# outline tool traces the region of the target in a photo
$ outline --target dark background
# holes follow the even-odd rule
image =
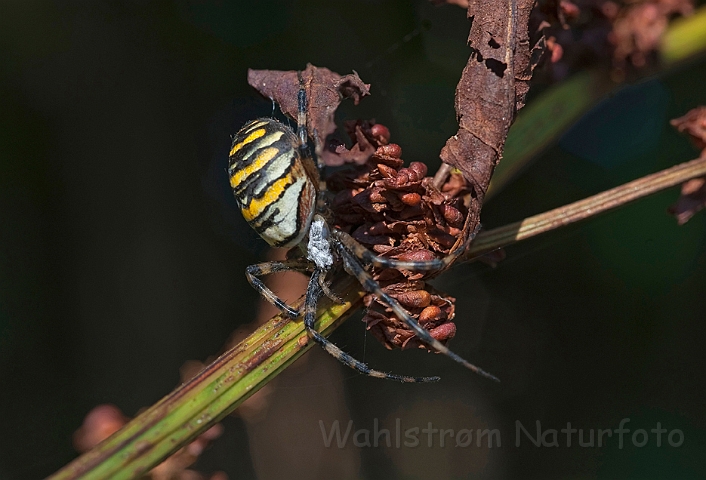
[[[373,92],[359,107],[343,106],[341,117],[375,118],[388,126],[406,161],[426,161],[435,170],[441,146],[455,131],[453,92],[468,55],[466,13],[454,6],[436,8],[424,1],[263,1],[255,2],[184,1],[170,2],[3,2],[0,11],[0,404],[0,479],[31,479],[48,475],[75,457],[70,438],[91,407],[113,402],[130,416],[161,398],[179,382],[179,368],[187,359],[203,359],[218,352],[234,329],[255,319],[258,299],[244,277],[244,266],[264,259],[266,245],[251,232],[234,207],[225,172],[230,136],[248,119],[272,114],[272,104],[256,95],[246,83],[246,68],[301,69],[309,62],[346,74],[355,69]],[[704,416],[706,273],[706,217],[703,213],[681,228],[665,212],[678,193],[672,189],[614,212],[509,248],[508,258],[495,269],[479,264],[459,266],[436,283],[457,298],[458,333],[452,349],[503,379],[499,386],[473,376],[444,357],[415,352],[385,352],[353,318],[332,337],[339,345],[377,368],[413,375],[442,375],[441,384],[401,385],[359,377],[316,350],[298,372],[285,374],[268,398],[286,413],[266,416],[270,423],[232,417],[225,420],[225,433],[195,466],[205,472],[224,470],[233,478],[278,478],[272,469],[281,468],[292,478],[704,478],[706,427]],[[633,86],[598,107],[484,208],[483,223],[492,228],[566,203],[697,156],[687,139],[673,132],[667,121],[706,101],[706,64],[697,60],[666,75]],[[343,453],[323,449],[318,419],[347,421],[350,415],[356,428],[393,427],[397,417],[404,428],[499,428],[503,446],[494,448],[440,446],[395,449],[350,447]],[[652,433],[647,447],[618,446],[616,437],[600,448],[568,447],[562,433],[558,448],[515,447],[515,421],[534,432],[536,420],[548,428],[616,429],[622,418],[630,418],[629,429],[682,429],[685,441],[679,448],[657,447]],[[328,469],[317,467],[339,453],[345,458]],[[317,413],[333,401],[341,413]]]

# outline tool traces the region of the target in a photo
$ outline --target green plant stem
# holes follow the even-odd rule
[[[145,473],[219,421],[298,358],[314,344],[308,338],[301,321],[292,321],[281,315],[277,315],[236,346],[227,351],[192,379],[178,388],[138,416],[113,435],[54,474],[50,479],[123,479],[139,477]],[[476,257],[484,253],[592,216],[696,177],[706,175],[706,158],[700,158],[648,176],[569,205],[496,229],[480,233],[469,250],[467,257]],[[326,298],[322,298],[317,315],[317,329],[327,336],[360,305],[363,293],[352,277],[342,274],[334,281],[334,288],[344,300],[344,304],[334,304]]]
[[[303,322],[290,320],[283,315],[277,315],[236,346],[227,351],[197,375],[135,418],[113,435],[54,474],[50,479],[125,479],[139,477],[218,422],[300,356],[313,345],[303,328]],[[325,297],[321,300],[317,316],[317,329],[328,336],[357,307],[363,295],[352,277],[343,276],[333,286],[344,300],[344,304],[334,304]]]

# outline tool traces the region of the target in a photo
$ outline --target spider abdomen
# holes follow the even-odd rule
[[[308,174],[303,162],[312,161],[302,156],[298,138],[291,129],[277,120],[264,118],[249,122],[235,135],[229,158],[229,168],[230,184],[245,219],[256,232],[269,244],[276,247],[290,247],[299,243],[304,237],[309,228],[316,204],[316,186]]]

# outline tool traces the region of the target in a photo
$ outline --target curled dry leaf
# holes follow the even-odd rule
[[[459,169],[469,183],[473,199],[470,208],[477,219],[494,169],[500,159],[509,128],[514,119],[516,111],[522,107],[537,58],[533,53],[529,35],[529,19],[534,0],[525,0],[487,3],[480,0],[471,0],[468,9],[468,16],[471,20],[471,30],[468,38],[471,54],[456,90],[455,106],[459,127],[458,133],[449,139],[440,154],[443,161]],[[536,45],[541,38],[535,40]]]
[[[505,2],[484,2],[480,0],[470,0],[467,15],[471,22],[468,44],[472,52],[456,89],[455,107],[459,128],[458,132],[447,141],[440,154],[443,161],[461,171],[466,180],[469,193],[465,222],[454,249],[462,245],[479,224],[482,205],[493,172],[501,157],[509,129],[514,120],[517,111],[523,107],[533,71],[546,47],[542,21],[530,27],[531,15],[535,0],[509,0]]]
[[[691,179],[683,184],[682,183],[681,194],[677,202],[668,209],[669,213],[675,216],[680,225],[684,224],[696,213],[706,207],[706,177]],[[702,106],[691,110],[685,115],[671,121],[670,124],[680,132],[688,134],[695,145],[702,150],[701,156],[706,155],[706,107]]]
[[[365,84],[355,72],[347,75],[340,75],[326,68],[318,67],[308,64],[301,74],[307,98],[307,129],[310,138],[314,139],[316,153],[319,161],[328,166],[340,165],[346,162],[363,163],[371,156],[374,150],[371,146],[356,144],[350,151],[341,145],[328,145],[328,138],[336,129],[334,114],[342,99],[351,97],[356,105],[363,96],[369,95],[369,85]],[[248,83],[266,97],[278,103],[282,111],[293,119],[297,119],[298,109],[298,95],[300,84],[297,71],[257,70],[249,69],[248,74]]]

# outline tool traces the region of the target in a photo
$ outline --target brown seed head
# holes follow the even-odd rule
[[[360,127],[366,122],[356,122],[356,126],[376,148],[370,160],[356,169],[336,173],[327,180],[328,190],[335,195],[331,204],[335,227],[350,233],[359,242],[379,255],[407,262],[429,261],[447,254],[459,235],[467,212],[464,198],[470,192],[461,174],[451,174],[440,190],[434,187],[432,178],[427,177],[427,166],[417,161],[404,168],[399,145],[385,142],[389,137],[389,131],[381,126]],[[373,268],[370,273],[386,292],[394,298],[435,338],[443,342],[453,337],[456,330],[454,323],[454,298],[435,291],[424,281],[437,273]],[[389,306],[379,301],[375,295],[367,294],[364,300],[367,310],[364,320],[372,334],[388,348],[426,348],[407,325],[393,314]]]

